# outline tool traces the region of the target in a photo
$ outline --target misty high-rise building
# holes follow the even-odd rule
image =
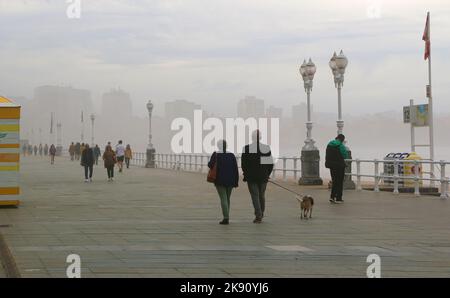
[[[245,98],[240,100],[238,103],[237,111],[238,117],[244,118],[245,119],[251,117],[253,117],[258,118],[265,117],[265,105],[264,100],[256,98],[257,97],[251,96],[246,96]]]
[[[184,100],[177,100],[173,101],[167,102],[165,104],[165,116],[166,120],[171,121],[176,118],[183,117],[181,118],[193,119],[194,111],[194,110],[198,110],[201,109],[201,106],[192,102],[191,102]]]
[[[55,142],[56,123],[61,123],[62,131],[62,139],[63,143],[71,141],[80,140],[81,134],[81,116],[82,110],[86,116],[93,112],[93,105],[90,91],[66,86],[48,86],[39,86],[34,89],[34,98],[25,106],[24,113],[25,119],[23,119],[25,125],[35,132],[35,142],[51,143]],[[51,115],[53,113],[53,123]]]
[[[108,119],[113,119],[117,118],[130,119],[132,116],[132,104],[129,93],[124,91],[120,89],[113,89],[108,92],[103,94],[102,99],[102,117]]]
[[[271,105],[267,110],[266,115],[269,118],[277,118],[281,119],[282,117],[282,108],[279,108]]]

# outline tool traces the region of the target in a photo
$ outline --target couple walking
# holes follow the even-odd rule
[[[264,216],[265,206],[265,196],[266,186],[270,175],[273,169],[273,161],[269,145],[260,143],[261,136],[258,129],[252,135],[252,144],[246,145],[243,150],[241,158],[241,165],[244,177],[243,181],[247,183],[254,209],[255,216],[254,223],[261,223]],[[218,151],[213,153],[207,166],[216,172],[214,183],[220,198],[223,218],[220,224],[229,224],[230,200],[232,189],[238,187],[239,175],[237,161],[234,154],[226,151],[226,141],[223,140],[218,142]]]

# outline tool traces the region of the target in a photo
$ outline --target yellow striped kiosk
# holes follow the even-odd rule
[[[10,100],[4,97],[0,96],[0,206],[18,206],[20,203],[19,196],[20,192],[19,181],[20,143],[20,139],[19,135],[20,129],[20,106],[15,104]]]

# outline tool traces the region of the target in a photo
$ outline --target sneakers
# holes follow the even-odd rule
[[[340,204],[344,203],[344,200],[340,199],[341,200],[336,200],[335,202],[336,204]]]
[[[328,200],[332,203],[335,203],[336,201],[336,199],[335,198],[331,198]]]
[[[220,222],[219,223],[219,224],[224,225],[228,225],[229,223],[229,219],[224,219]]]

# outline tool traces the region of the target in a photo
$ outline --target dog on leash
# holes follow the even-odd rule
[[[312,211],[314,203],[314,199],[310,196],[306,195],[301,198],[299,197],[301,196],[296,196],[296,199],[300,202],[301,218],[300,216],[301,219],[306,218],[304,219],[312,218]],[[308,214],[309,212],[309,216],[308,218]]]

